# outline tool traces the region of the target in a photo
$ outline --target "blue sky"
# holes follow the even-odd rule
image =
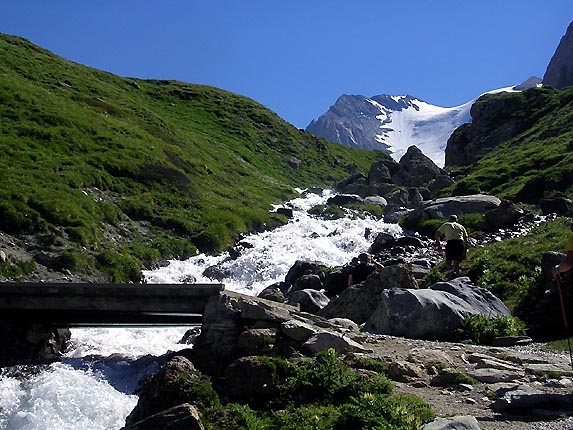
[[[573,17],[573,0],[473,0],[405,0],[399,1],[377,0],[183,0],[179,1],[119,0],[82,1],[6,0],[0,9],[0,32],[21,36],[69,60],[120,75],[139,78],[172,79],[210,85],[249,97],[263,104],[297,127],[302,128],[326,111],[343,94],[379,95],[412,95],[433,104],[449,107],[464,103],[489,90],[518,84],[533,75],[542,77],[549,61]]]

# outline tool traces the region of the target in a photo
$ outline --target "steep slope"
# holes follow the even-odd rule
[[[545,74],[543,78],[543,84],[555,87],[556,88],[563,88],[569,86],[573,86],[573,21],[569,26],[565,34],[562,38],[548,66]]]
[[[411,96],[398,96],[382,95],[371,97],[344,95],[324,114],[309,124],[308,131],[333,142],[337,142],[352,147],[383,150],[390,154],[395,160],[399,160],[411,145],[416,146],[439,166],[444,167],[444,151],[449,137],[455,129],[465,123],[471,122],[470,110],[475,99],[456,107],[447,108],[435,106]],[[532,78],[519,86],[495,90],[491,92],[514,91],[538,85],[540,81],[538,78]]]
[[[451,146],[456,147],[457,154],[465,152],[465,148],[489,148],[479,160],[461,169],[451,168],[454,174],[466,176],[457,180],[455,186],[448,191],[460,195],[481,192],[494,194],[498,196],[528,203],[537,203],[543,197],[559,194],[563,194],[570,198],[573,191],[573,87],[559,90],[549,87],[529,89],[520,93],[489,95],[484,96],[478,100],[472,109],[473,122],[464,126],[455,132],[448,144],[447,154],[450,155]]]
[[[293,196],[295,187],[329,185],[355,171],[364,171],[383,154],[357,150],[327,142],[288,124],[272,112],[249,99],[214,88],[177,82],[127,79],[69,62],[18,37],[0,35],[0,181],[0,230],[17,236],[30,235],[42,238],[42,251],[60,255],[67,253],[68,268],[119,265],[118,259],[152,260],[162,257],[185,257],[199,250],[210,251],[222,249],[242,232],[264,228],[281,221],[277,215],[269,213],[272,204]]]

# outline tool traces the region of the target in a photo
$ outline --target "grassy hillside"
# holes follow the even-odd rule
[[[241,233],[268,227],[285,220],[269,212],[272,204],[293,197],[293,187],[327,186],[355,171],[366,171],[382,154],[332,144],[295,128],[264,107],[249,99],[214,88],[177,82],[123,78],[67,61],[18,37],[0,35],[0,181],[0,230],[17,236],[30,235],[42,238],[44,245],[66,256],[64,265],[71,270],[91,270],[96,266],[121,278],[126,264],[137,270],[138,262],[171,257],[188,257],[198,248],[203,251],[220,251]]]
[[[452,173],[465,176],[458,180],[454,186],[444,192],[459,195],[484,192],[522,202],[536,204],[546,193],[563,194],[571,198],[573,191],[573,88],[558,90],[548,87],[530,89],[520,93],[503,93],[483,96],[477,103],[491,106],[491,110],[500,111],[499,105],[504,105],[507,114],[498,116],[498,124],[494,124],[495,117],[489,120],[491,126],[479,138],[486,140],[495,132],[500,133],[517,122],[523,125],[525,130],[488,153],[471,166],[459,169],[453,168]]]

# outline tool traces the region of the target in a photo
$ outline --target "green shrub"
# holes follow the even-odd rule
[[[341,412],[339,408],[333,405],[305,405],[300,407],[290,408],[272,418],[268,429],[293,430],[332,430],[340,419]]]
[[[508,336],[516,336],[525,335],[526,331],[526,327],[524,323],[516,317],[510,316],[506,316],[491,318],[481,314],[476,314],[465,317],[463,321],[459,333],[462,339],[469,339],[474,343],[484,345],[492,345],[495,337]]]
[[[335,430],[358,429],[412,430],[416,430],[420,428],[422,424],[433,419],[434,415],[429,406],[415,396],[406,395],[386,396],[366,393],[352,400],[352,402],[343,406],[341,410],[341,417],[334,427]]]
[[[215,408],[219,408],[221,404],[220,398],[214,389],[209,378],[208,377],[197,372],[197,373],[191,376],[186,374],[181,374],[174,380],[169,383],[172,385],[170,392],[175,392],[179,396],[178,400],[181,402],[188,402],[198,407],[199,409],[208,410]]]
[[[138,260],[130,256],[116,253],[109,251],[100,252],[96,257],[97,267],[102,271],[109,274],[111,277],[113,282],[121,283],[130,282],[139,283],[141,280],[141,265]]]
[[[312,215],[318,216],[322,218],[332,220],[339,219],[344,217],[346,213],[342,207],[335,205],[316,205],[307,212]]]
[[[384,209],[380,205],[372,204],[352,204],[348,206],[348,208],[358,212],[363,217],[367,215],[378,219],[382,218],[384,213]]]
[[[354,356],[350,359],[347,359],[346,363],[350,366],[355,369],[361,369],[370,370],[382,374],[386,375],[388,370],[388,363],[380,359],[367,357],[358,356]]]
[[[9,258],[8,260],[0,263],[0,275],[8,279],[15,280],[25,277],[29,275],[35,270],[36,266],[35,261],[31,260],[24,261],[20,260],[13,260]]]
[[[459,389],[461,384],[474,385],[477,381],[466,373],[462,371],[451,369],[446,368],[442,368],[441,373],[432,379],[432,385],[437,386],[450,388]]]

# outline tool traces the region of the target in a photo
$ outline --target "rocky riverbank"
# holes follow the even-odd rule
[[[573,412],[573,373],[567,355],[546,352],[541,345],[494,347],[411,339],[362,332],[355,323],[342,319],[326,319],[300,311],[297,307],[229,293],[210,303],[201,334],[196,340],[194,349],[182,352],[170,365],[179,373],[192,375],[196,368],[218,380],[219,391],[226,394],[228,400],[243,401],[268,397],[276,383],[264,362],[256,358],[265,355],[283,355],[292,358],[308,356],[334,348],[343,362],[355,363],[362,358],[374,359],[387,364],[387,375],[393,380],[395,393],[414,394],[428,403],[438,417],[466,416],[465,420],[475,421],[474,427],[430,427],[426,428],[464,428],[488,430],[557,429],[570,429],[573,423],[569,417]],[[154,415],[147,424],[156,425],[158,419],[155,398],[165,398],[166,380],[151,380],[143,387],[140,402],[134,411],[126,429],[147,429],[146,418]],[[162,403],[165,408],[179,405]]]

